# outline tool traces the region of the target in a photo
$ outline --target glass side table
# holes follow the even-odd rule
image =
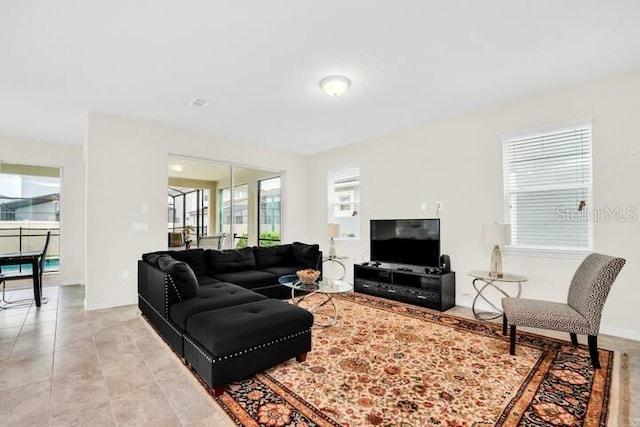
[[[349,258],[346,256],[327,256],[329,257],[324,257],[322,261],[324,266],[325,263],[335,263],[339,265],[342,269],[342,273],[340,277],[334,278],[334,280],[343,280],[346,274],[346,267],[344,261],[345,260]]]
[[[522,283],[528,281],[527,277],[520,275],[506,273],[501,277],[493,277],[489,275],[489,271],[472,271],[467,274],[475,279],[471,282],[476,292],[472,305],[472,310],[476,319],[481,320],[491,320],[500,317],[503,313],[502,309],[498,307],[486,297],[483,293],[489,286],[495,289],[506,297],[512,297],[508,294],[498,285],[501,283],[518,283],[518,290],[515,297],[519,298],[521,294]],[[482,298],[487,303],[496,311],[494,312],[478,311],[476,308],[478,298]]]
[[[338,321],[338,310],[333,300],[333,295],[349,292],[353,290],[353,285],[341,280],[330,279],[326,278],[319,282],[307,284],[300,281],[297,275],[286,275],[279,278],[279,283],[291,289],[291,300],[294,304],[300,306],[309,296],[318,295],[318,299],[312,299],[313,305],[303,307],[315,315],[315,319],[314,324],[320,326],[334,326]],[[300,291],[306,292],[303,296],[296,297],[295,292]],[[329,307],[328,311],[320,311],[325,306]]]

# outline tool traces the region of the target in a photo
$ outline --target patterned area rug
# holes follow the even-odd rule
[[[360,294],[349,294],[336,299],[340,315],[338,325],[327,328],[316,327],[313,331],[313,349],[304,363],[287,362],[249,379],[229,385],[223,395],[216,399],[238,426],[413,426],[524,426],[606,426],[614,352],[600,349],[601,370],[593,371],[586,346],[573,347],[569,342],[519,332],[515,358],[508,355],[508,338],[501,335],[501,325],[465,319]]]

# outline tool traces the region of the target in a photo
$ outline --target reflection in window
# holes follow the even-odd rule
[[[188,226],[195,236],[192,237],[197,240],[197,237],[208,235],[209,213],[209,190],[183,187],[168,187],[168,228],[170,232],[174,232],[183,233]]]
[[[258,230],[259,235],[258,246],[275,246],[280,244],[281,238],[281,177],[260,180],[258,184],[259,197]]]
[[[221,189],[220,191],[220,232],[230,233],[239,236],[244,236],[243,243],[246,247],[246,238],[248,230],[248,184],[243,184],[235,187],[234,193],[233,210],[234,219],[233,224],[233,230],[231,230],[231,201],[229,188]]]

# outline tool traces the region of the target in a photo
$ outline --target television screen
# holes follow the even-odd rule
[[[378,262],[394,263],[434,267],[439,267],[440,247],[440,219],[398,219],[394,220],[370,220],[370,241],[371,260]]]

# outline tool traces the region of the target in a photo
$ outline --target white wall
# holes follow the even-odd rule
[[[168,179],[167,159],[169,154],[230,162],[260,168],[283,170],[285,179],[283,194],[283,241],[303,240],[307,235],[307,157],[195,134],[148,123],[97,113],[89,113],[85,168],[86,178],[86,304],[87,309],[93,309],[137,303],[137,261],[142,253],[166,248],[167,183]],[[147,227],[147,231],[133,231],[131,227]]]
[[[361,194],[362,238],[360,242],[337,241],[337,253],[350,256],[350,263],[361,261],[361,256],[369,247],[368,220],[372,218],[393,218],[434,217],[436,201],[442,201],[442,251],[451,255],[456,277],[457,304],[470,306],[474,292],[467,272],[474,269],[488,269],[490,249],[481,242],[481,224],[504,221],[503,207],[502,152],[501,135],[510,132],[592,116],[593,121],[594,199],[595,208],[635,206],[640,211],[640,142],[637,131],[640,108],[640,73],[633,73],[580,86],[531,97],[503,105],[316,155],[311,163],[309,193],[315,196],[309,199],[310,239],[324,243],[324,250],[328,249],[326,231],[327,209],[317,208],[318,202],[326,200],[327,171],[357,165],[361,167]],[[640,340],[640,315],[637,306],[640,296],[640,222],[607,221],[594,224],[595,251],[627,258],[627,263],[613,287],[604,310],[602,326],[603,332]],[[523,290],[523,297],[565,301],[569,282],[580,260],[574,259],[506,254],[504,261],[505,270],[530,277]],[[420,210],[420,202],[427,202],[427,211]],[[368,251],[363,258],[368,261]]]
[[[61,181],[61,196],[60,207],[61,211],[60,224],[60,254],[61,258],[60,273],[60,284],[73,284],[82,283],[84,264],[83,242],[84,236],[83,186],[82,147],[74,145],[41,143],[4,137],[0,137],[0,161],[12,163],[58,167],[62,168]]]

